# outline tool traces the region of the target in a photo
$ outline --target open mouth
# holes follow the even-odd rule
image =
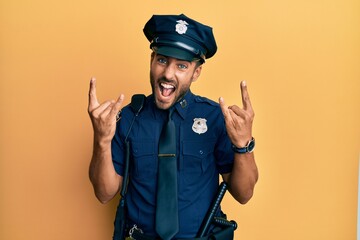
[[[175,90],[175,86],[172,85],[167,83],[160,83],[160,90],[163,97],[169,97]]]

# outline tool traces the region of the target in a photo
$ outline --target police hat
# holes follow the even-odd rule
[[[150,48],[159,54],[187,61],[199,60],[203,63],[207,59],[213,56],[217,52],[217,47],[211,27],[202,24],[194,20],[189,18],[183,14],[179,15],[153,15],[145,25],[143,32],[150,43]]]

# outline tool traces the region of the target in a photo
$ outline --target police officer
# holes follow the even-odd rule
[[[164,126],[171,118],[175,126],[173,134],[176,139],[176,187],[176,201],[176,231],[163,239],[194,239],[204,218],[217,189],[220,175],[228,185],[230,193],[239,203],[244,204],[252,197],[258,174],[253,152],[255,140],[252,135],[252,126],[254,115],[245,81],[240,83],[242,107],[235,105],[229,107],[221,96],[218,103],[194,94],[190,90],[190,85],[200,77],[203,63],[217,52],[217,46],[211,28],[181,14],[182,15],[153,15],[146,24],[143,30],[152,50],[150,63],[150,75],[152,94],[146,97],[140,113],[134,118],[136,114],[129,105],[122,108],[124,95],[120,95],[118,99],[99,103],[96,94],[96,80],[92,77],[90,84],[88,111],[93,125],[94,133],[93,155],[90,163],[89,174],[97,198],[103,203],[110,201],[119,191],[122,185],[124,173],[124,164],[126,156],[125,139],[130,143],[130,166],[126,200],[126,221],[127,231],[138,230],[144,235],[144,239],[161,239],[157,224],[157,194],[160,182],[158,176],[160,172],[159,143]],[[117,122],[116,117],[121,109],[121,116]],[[115,225],[115,240],[118,226]],[[169,116],[168,109],[173,113]],[[164,216],[165,222],[168,216]]]

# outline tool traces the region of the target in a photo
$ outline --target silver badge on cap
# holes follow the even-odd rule
[[[194,122],[192,128],[192,129],[195,133],[202,134],[206,132],[208,128],[206,123],[207,121],[206,119],[202,118],[194,118]]]
[[[185,34],[187,30],[187,25],[189,25],[186,21],[182,20],[178,20],[176,25],[175,27],[175,31],[180,34]]]

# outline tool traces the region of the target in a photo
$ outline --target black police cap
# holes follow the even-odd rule
[[[205,62],[205,59],[211,58],[217,51],[217,47],[213,32],[211,27],[202,24],[182,14],[180,15],[153,15],[145,25],[143,32],[150,43],[150,48],[159,54],[184,60],[191,61],[199,59],[201,62]]]

